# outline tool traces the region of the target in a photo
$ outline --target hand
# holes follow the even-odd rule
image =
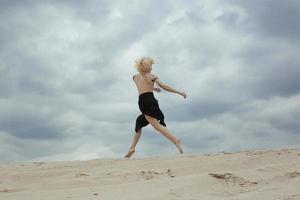
[[[159,93],[161,90],[160,88],[153,88],[154,90],[155,91]]]
[[[183,93],[179,93],[184,97],[185,100],[187,96],[185,92],[181,92]]]

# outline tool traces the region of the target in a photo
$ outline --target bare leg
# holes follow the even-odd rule
[[[130,158],[135,151],[135,146],[137,145],[137,141],[138,142],[141,135],[142,129],[139,130],[139,131],[134,134],[134,137],[130,148],[128,152],[124,157],[129,158]]]
[[[183,149],[181,144],[181,140],[174,137],[171,133],[165,126],[161,125],[157,119],[145,114],[145,117],[150,124],[158,131],[167,138],[174,143],[182,155],[183,152]]]

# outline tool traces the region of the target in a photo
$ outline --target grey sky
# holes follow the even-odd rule
[[[123,157],[129,148],[134,132],[135,119],[140,113],[137,103],[137,92],[131,76],[136,73],[133,61],[142,56],[152,56],[158,63],[153,66],[153,71],[164,82],[179,90],[184,90],[188,95],[186,100],[175,94],[164,91],[155,95],[166,118],[167,127],[183,141],[184,149],[187,154],[252,149],[279,148],[300,146],[300,71],[299,44],[300,34],[300,2],[293,0],[262,0],[248,1],[244,0],[160,1],[83,1],[7,1],[3,0],[0,9],[0,163],[40,160],[59,160],[86,159],[110,157]],[[136,157],[143,157],[179,154],[173,145],[150,126],[143,129],[142,136],[136,150]]]

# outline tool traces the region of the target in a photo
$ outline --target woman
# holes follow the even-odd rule
[[[162,88],[167,91],[179,94],[185,98],[187,96],[185,92],[180,92],[163,83],[157,76],[151,73],[152,68],[152,64],[154,64],[154,60],[149,57],[144,57],[137,61],[136,62],[136,67],[139,73],[133,76],[133,80],[135,83],[139,94],[139,98],[138,102],[139,108],[142,113],[141,115],[137,117],[135,127],[135,134],[130,148],[128,152],[124,157],[129,158],[135,151],[135,147],[141,135],[142,131],[142,127],[146,126],[150,123],[153,127],[168,139],[174,143],[178,149],[181,154],[183,153],[182,145],[181,144],[181,140],[174,137],[171,133],[166,127],[164,120],[164,115],[160,109],[158,102],[154,96],[152,91],[161,92],[160,88],[155,88],[153,83],[155,83]]]

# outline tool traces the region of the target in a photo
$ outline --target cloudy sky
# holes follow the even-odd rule
[[[300,147],[300,11],[300,2],[296,0],[191,0],[187,1],[133,0],[128,1],[114,0],[65,1],[57,0],[40,1],[28,0],[1,0],[0,17],[0,163],[25,162],[37,160],[69,160],[103,158],[121,158],[127,152],[132,140],[136,118],[140,113],[137,103],[138,94],[132,78],[136,71],[133,61],[142,56],[151,56],[158,62],[153,67],[153,73],[159,76],[163,82],[188,94],[187,100],[176,94],[164,91],[155,94],[161,108],[165,115],[167,127],[176,136],[182,139],[184,148],[186,154],[210,153],[225,151],[296,147]],[[142,135],[136,149],[135,158],[154,156],[178,155],[178,151],[173,144],[157,132],[150,125],[143,129]]]

